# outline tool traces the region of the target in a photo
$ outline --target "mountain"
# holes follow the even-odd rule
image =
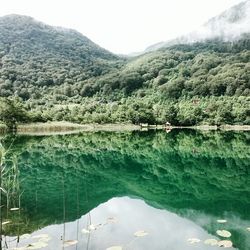
[[[131,58],[119,57],[103,49],[76,31],[46,25],[26,16],[11,15],[0,18],[0,97],[11,99],[16,96],[21,99],[25,107],[31,114],[29,120],[34,122],[41,121],[68,121],[80,123],[119,123],[123,122],[138,123],[162,124],[167,121],[176,125],[215,124],[250,124],[250,69],[249,65],[250,57],[250,33],[245,33],[232,42],[218,38],[185,44],[177,44]],[[241,15],[229,19],[234,23],[242,24]],[[15,103],[10,107],[21,107]],[[213,21],[209,21],[207,26],[212,25]]]
[[[157,43],[147,48],[146,51],[153,51],[163,47],[169,47],[178,44],[185,44],[206,41],[206,40],[219,39],[222,41],[234,41],[239,39],[245,34],[250,32],[250,0],[247,0],[236,5],[225,11],[219,15],[211,19],[206,23],[202,26],[196,30],[186,35],[184,35],[175,39],[164,42]]]
[[[28,92],[21,89],[18,89],[16,94],[26,99],[30,98],[34,89],[46,87],[47,88],[67,83],[72,84],[78,83],[92,76],[100,75],[108,72],[111,66],[119,60],[118,56],[111,53],[95,44],[91,40],[74,30],[50,26],[37,21],[30,17],[18,15],[9,15],[0,18],[0,96],[6,96],[14,94],[12,89],[18,86],[26,86],[31,88]]]

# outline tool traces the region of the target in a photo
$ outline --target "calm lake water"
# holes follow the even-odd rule
[[[3,178],[3,185],[10,189],[8,210],[6,207],[6,199],[2,200],[3,234],[2,249],[17,249],[21,250],[32,249],[86,249],[101,250],[109,249],[172,250],[199,249],[203,250],[222,249],[217,245],[212,246],[213,241],[205,241],[209,239],[219,240],[230,240],[234,245],[228,249],[250,250],[250,244],[250,132],[206,132],[174,130],[169,133],[152,131],[148,132],[103,132],[58,136],[8,136],[1,139],[4,148],[9,148],[6,158],[9,171]],[[217,230],[228,230],[231,234],[230,238],[219,236]],[[15,187],[8,183],[8,176],[14,177]]]

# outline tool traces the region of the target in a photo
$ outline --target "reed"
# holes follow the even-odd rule
[[[21,197],[19,174],[19,171],[16,157],[12,157],[11,159],[7,159],[7,155],[11,147],[11,146],[6,150],[0,141],[0,250],[2,250],[3,244],[3,237],[6,231],[3,227],[3,223],[5,221],[11,221],[9,217],[9,211],[13,209],[20,211],[21,201],[20,203]],[[4,242],[5,246],[6,246],[7,242]],[[8,227],[6,225],[4,227]]]

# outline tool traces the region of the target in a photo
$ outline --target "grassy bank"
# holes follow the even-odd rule
[[[250,131],[250,125],[230,125],[214,126],[210,125],[188,126],[176,126],[166,127],[163,125],[150,125],[141,127],[140,125],[128,124],[81,124],[66,122],[49,122],[45,123],[35,123],[19,124],[17,128],[17,134],[38,135],[42,135],[65,134],[70,134],[82,132],[101,131],[130,131],[141,130],[145,131],[150,130],[160,130],[183,129],[213,130],[236,131]],[[6,126],[0,123],[0,133],[6,133]]]
[[[79,124],[67,122],[51,122],[47,123],[40,123],[22,124],[18,126],[17,131],[18,134],[42,135],[53,134],[65,134],[82,132],[87,131],[85,132],[96,131],[128,131],[139,130],[140,126],[135,125],[131,124]]]

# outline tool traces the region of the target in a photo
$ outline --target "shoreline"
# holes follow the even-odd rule
[[[154,125],[145,125],[141,126],[139,125],[120,123],[122,124],[80,124],[68,122],[49,122],[45,123],[35,123],[21,124],[17,126],[17,135],[52,135],[74,134],[82,132],[93,132],[104,131],[108,132],[131,131],[138,131],[159,130],[163,130],[170,131],[173,129],[193,129],[207,131],[250,131],[250,125],[223,125],[219,126],[209,125],[185,126],[176,126]],[[0,133],[5,133],[5,126],[0,124]]]

